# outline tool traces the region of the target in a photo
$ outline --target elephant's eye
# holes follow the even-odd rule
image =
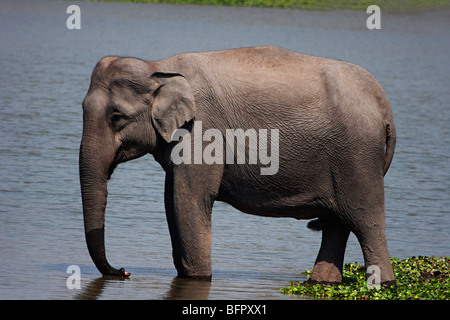
[[[124,118],[124,115],[122,113],[118,112],[114,112],[111,116],[112,123],[113,122],[115,122],[119,120]]]
[[[126,115],[120,112],[114,112],[111,116],[111,121],[113,125],[117,130],[121,130],[125,126],[127,118],[128,118]]]

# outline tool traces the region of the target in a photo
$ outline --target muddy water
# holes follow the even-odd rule
[[[299,272],[312,268],[320,243],[320,234],[307,230],[305,221],[257,217],[243,214],[222,203],[216,203],[213,213],[213,281],[208,283],[177,280],[171,257],[171,246],[163,208],[163,172],[149,156],[119,166],[110,184],[106,223],[108,260],[116,267],[126,267],[133,277],[125,281],[101,278],[89,257],[84,240],[78,177],[78,153],[82,124],[81,102],[87,90],[91,71],[98,59],[106,55],[138,56],[149,61],[188,51],[198,51],[271,44],[300,52],[350,61],[361,65],[371,71],[386,89],[394,110],[399,136],[396,157],[386,178],[387,236],[391,255],[401,257],[416,255],[449,255],[449,201],[448,190],[450,177],[449,150],[449,93],[450,11],[441,11],[403,15],[382,13],[382,30],[371,31],[366,28],[367,13],[348,11],[315,12],[263,9],[53,1],[6,1],[0,2],[0,135],[0,264],[4,272],[0,273],[0,299],[145,299],[201,298],[218,299],[288,299],[278,291],[292,280],[305,280]],[[81,9],[81,30],[68,30],[66,9],[69,4],[78,4]],[[81,267],[81,289],[68,290],[66,283],[70,264]],[[347,247],[346,262],[363,261],[358,243],[353,235]]]

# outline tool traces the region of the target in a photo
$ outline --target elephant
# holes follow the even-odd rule
[[[350,232],[354,233],[362,249],[367,278],[373,274],[366,269],[376,265],[380,284],[388,286],[396,284],[389,256],[385,231],[384,177],[392,161],[396,142],[395,122],[387,95],[377,80],[364,68],[348,62],[298,53],[274,46],[262,46],[205,52],[190,52],[155,61],[146,61],[132,57],[107,56],[100,59],[93,70],[88,90],[83,102],[83,129],[79,154],[79,168],[85,236],[89,253],[98,270],[104,275],[127,277],[131,274],[111,266],[106,258],[104,239],[108,181],[118,164],[149,154],[159,163],[165,172],[164,202],[177,277],[210,281],[212,276],[211,255],[211,220],[214,201],[222,201],[245,213],[269,217],[286,217],[311,220],[307,225],[310,229],[322,232],[321,245],[309,280],[311,284],[341,284],[345,249]],[[264,173],[268,163],[262,156],[252,161],[239,161],[239,155],[222,151],[233,144],[228,139],[230,130],[244,132],[241,157],[256,154],[250,145],[254,138],[259,139],[259,155],[270,152],[263,144],[269,140],[261,134],[270,130],[272,139],[273,171]],[[208,148],[213,159],[202,158]]]

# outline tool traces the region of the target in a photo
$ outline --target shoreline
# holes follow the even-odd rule
[[[449,1],[445,0],[430,0],[418,2],[414,0],[402,0],[398,1],[380,0],[339,0],[335,1],[325,0],[311,0],[307,1],[301,0],[213,0],[99,0],[85,0],[83,1],[108,2],[148,3],[188,5],[200,5],[238,7],[247,7],[270,8],[316,11],[349,10],[366,10],[369,5],[378,5],[382,11],[393,13],[414,13],[426,11],[445,10],[450,9]]]

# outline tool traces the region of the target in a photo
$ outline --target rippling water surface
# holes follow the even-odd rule
[[[382,14],[382,30],[366,30],[367,13],[352,11],[309,12],[290,10],[54,1],[7,1],[0,2],[0,135],[0,266],[0,299],[155,299],[205,298],[214,299],[288,299],[278,291],[292,280],[305,280],[302,271],[312,268],[320,243],[320,234],[307,230],[305,221],[257,217],[243,214],[222,203],[216,203],[213,213],[213,279],[211,283],[178,280],[172,262],[170,240],[163,207],[163,172],[150,156],[120,165],[110,182],[106,224],[107,255],[112,265],[132,271],[132,277],[125,281],[101,278],[89,257],[84,240],[78,173],[78,151],[82,126],[81,102],[88,88],[90,75],[96,62],[104,55],[134,56],[149,60],[159,59],[183,52],[213,50],[256,45],[276,45],[299,52],[350,61],[361,65],[373,73],[385,88],[393,108],[398,130],[398,144],[394,161],[386,178],[386,223],[390,254],[402,258],[415,255],[450,255],[449,234],[449,139],[449,94],[450,11],[438,11],[408,15]],[[81,9],[81,30],[68,30],[66,8],[75,2]],[[68,265],[79,265],[81,269],[81,290],[69,290],[66,285]],[[363,261],[361,251],[353,235],[347,247],[346,262]]]

